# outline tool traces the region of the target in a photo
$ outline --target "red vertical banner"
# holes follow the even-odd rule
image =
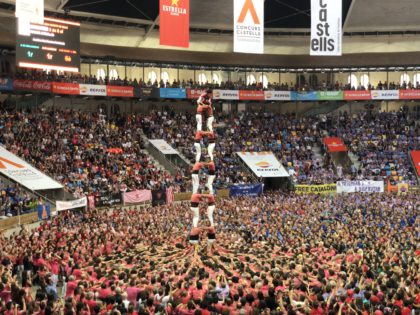
[[[160,45],[164,45],[187,48],[189,47],[189,15],[190,11],[189,4],[189,0],[160,0]]]

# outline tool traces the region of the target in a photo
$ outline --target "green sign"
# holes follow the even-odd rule
[[[318,91],[317,94],[317,99],[318,101],[331,100],[344,100],[344,95],[343,91]]]

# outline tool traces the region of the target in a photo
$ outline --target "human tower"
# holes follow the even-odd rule
[[[213,215],[215,208],[215,199],[213,187],[213,183],[216,176],[213,152],[215,148],[215,134],[213,128],[214,118],[211,97],[212,91],[209,90],[201,94],[197,102],[197,112],[196,117],[197,125],[194,146],[196,154],[192,174],[192,192],[190,208],[193,214],[192,227],[190,234],[190,243],[195,244],[199,244],[200,232],[207,229],[208,244],[210,245],[216,240],[216,235],[214,225]],[[199,227],[200,217],[200,208],[203,204],[207,204],[207,215],[210,227]],[[206,175],[207,179],[204,190],[200,188],[200,176],[204,170],[207,170]],[[207,139],[207,146],[206,150],[208,157],[206,160],[202,147],[204,139]],[[204,130],[203,129],[203,120],[204,122]]]

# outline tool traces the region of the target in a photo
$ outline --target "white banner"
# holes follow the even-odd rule
[[[292,99],[291,96],[291,92],[287,91],[266,91],[264,92],[265,96],[265,100],[269,101],[271,100],[275,101],[276,100],[285,101],[289,101]]]
[[[54,180],[43,173],[36,169],[26,162],[2,147],[0,147],[0,173],[7,177],[8,177],[25,187],[31,190],[37,190],[60,189],[64,187]]]
[[[167,154],[174,154],[179,155],[179,152],[170,146],[165,140],[160,139],[157,139],[153,140],[149,140],[152,145],[162,153],[166,155]]]
[[[105,85],[97,85],[83,84],[79,84],[80,94],[80,95],[99,96],[107,96],[107,89]]]
[[[264,53],[264,0],[234,0],[234,52],[262,54]]]
[[[15,15],[17,18],[26,20],[27,22],[31,22],[41,24],[44,22],[44,0],[16,0],[16,10]]]
[[[359,181],[338,181],[337,184],[337,193],[350,193],[361,192],[365,193],[384,192],[384,182],[382,181],[361,180]]]
[[[56,201],[56,210],[59,211],[67,210],[72,209],[84,207],[88,206],[87,205],[87,197],[85,197],[80,199],[69,201]]]
[[[213,90],[213,99],[218,100],[218,99],[225,100],[239,100],[239,91],[237,90]]]
[[[379,90],[377,91],[371,91],[371,95],[373,100],[398,100],[399,98],[399,90]]]
[[[310,55],[327,56],[342,56],[342,0],[311,0],[311,34]]]
[[[283,165],[279,162],[272,152],[237,152],[237,154],[248,166],[252,170],[256,176],[261,177],[289,177],[288,172],[284,169]]]

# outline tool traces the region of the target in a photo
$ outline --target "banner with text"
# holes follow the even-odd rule
[[[348,91],[344,91],[344,100],[371,100],[371,92],[369,91],[356,91],[350,90]]]
[[[95,85],[85,84],[81,84],[79,85],[80,95],[95,96],[107,96],[107,87],[104,85]]]
[[[256,197],[261,196],[263,192],[263,184],[252,184],[250,185],[234,185],[230,187],[229,194],[230,197],[242,197],[240,196]]]
[[[345,98],[344,97],[343,91],[318,91],[317,94],[317,100],[320,101],[325,101],[334,100],[341,101]]]
[[[159,18],[160,40],[160,45],[172,46],[185,48],[189,48],[189,23],[190,7],[189,0],[160,0],[160,13]]]
[[[365,193],[384,192],[384,182],[382,181],[378,181],[364,180],[362,181],[338,181],[337,184],[337,193],[350,193],[361,192]]]
[[[266,91],[264,92],[265,100],[268,101],[291,101],[292,97],[291,96],[291,92],[287,91]]]
[[[311,32],[310,55],[319,56],[342,56],[342,1],[332,0],[311,0]]]
[[[262,54],[264,53],[264,0],[234,0],[234,52]]]
[[[13,89],[13,80],[8,78],[0,78],[0,91],[12,91]]]
[[[179,154],[179,152],[170,146],[165,140],[161,139],[155,139],[153,140],[149,140],[150,143],[158,150],[165,155],[170,154]]]
[[[107,96],[118,97],[125,97],[129,98],[134,97],[134,87],[130,86],[107,86],[107,93],[106,91]]]
[[[348,151],[348,149],[341,139],[337,137],[327,137],[323,139],[323,141],[329,152],[344,152]]]
[[[186,99],[187,97],[186,91],[185,89],[177,88],[160,88],[160,96],[161,98],[176,99]]]
[[[66,201],[56,201],[56,209],[57,211],[61,211],[79,208],[88,206],[87,205],[87,197],[84,197],[76,200]]]
[[[246,164],[254,173],[258,177],[265,177],[269,178],[276,177],[274,178],[283,177],[289,177],[288,173],[272,152],[237,152],[237,154]]]
[[[315,92],[291,92],[291,94],[292,100],[297,101],[316,101],[317,99],[317,93]]]
[[[265,95],[263,91],[262,91],[243,90],[239,91],[239,99],[242,100],[253,100],[262,101],[265,99]]]
[[[60,189],[64,187],[62,185],[33,167],[29,164],[17,156],[0,146],[0,173],[9,178],[13,180],[23,186],[31,190],[39,190]]]
[[[400,90],[399,93],[399,99],[406,100],[406,99],[411,100],[416,99],[420,99],[420,90]]]
[[[300,195],[301,194],[331,194],[336,192],[336,184],[326,184],[324,185],[296,185],[295,188],[295,193]]]
[[[198,99],[202,93],[206,92],[206,90],[204,89],[187,89],[187,98],[190,99]]]
[[[34,81],[18,79],[13,81],[13,90],[34,91],[50,93],[51,93],[52,89],[52,84],[51,82],[41,81]]]
[[[411,155],[413,163],[417,172],[417,175],[420,176],[420,151],[418,150],[414,151],[411,151]]]
[[[65,83],[53,82],[52,87],[52,92],[55,94],[77,95],[81,95],[80,94],[79,84],[71,83]]]
[[[371,96],[372,100],[398,100],[400,95],[398,90],[379,90],[377,91],[371,91]]]
[[[152,199],[152,194],[151,190],[134,190],[136,191],[126,192],[123,195],[123,200],[124,204],[136,204],[144,202],[151,201]]]
[[[213,98],[216,100],[220,99],[221,100],[239,100],[239,91],[237,90],[213,90]]]

